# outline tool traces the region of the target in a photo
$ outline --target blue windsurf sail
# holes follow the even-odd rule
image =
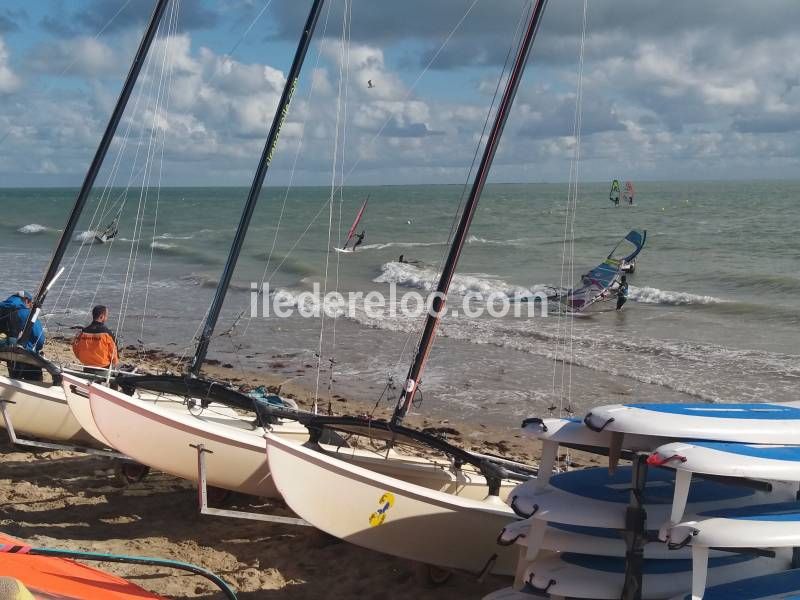
[[[603,262],[582,275],[580,286],[571,290],[561,298],[567,310],[574,312],[583,312],[602,302],[615,299],[620,282],[622,274],[630,271],[635,259],[644,247],[646,240],[646,231],[631,230],[614,248]]]

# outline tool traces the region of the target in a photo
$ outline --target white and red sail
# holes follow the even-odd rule
[[[351,241],[354,236],[358,226],[364,214],[369,200],[369,195],[364,201],[355,218],[350,228],[345,242],[341,248],[346,248]]]

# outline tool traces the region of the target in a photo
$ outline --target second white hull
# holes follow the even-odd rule
[[[252,419],[238,416],[229,409],[216,410],[213,406],[195,414],[182,404],[182,398],[160,396],[158,401],[132,397],[98,384],[89,386],[91,414],[99,432],[114,448],[140,463],[183,479],[197,481],[197,445],[202,444],[207,451],[205,458],[208,485],[262,497],[278,497],[265,456],[264,430],[252,424]],[[306,429],[295,422],[275,425],[274,432],[302,442],[309,438]]]

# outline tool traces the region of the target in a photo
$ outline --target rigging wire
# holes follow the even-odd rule
[[[454,211],[448,236],[443,248],[436,271],[436,278],[440,277],[452,238],[454,233],[462,210],[463,204],[469,189],[473,173],[491,121],[502,85],[505,80],[508,67],[514,51],[518,47],[523,25],[529,10],[529,4],[527,0],[522,3],[522,9],[518,18],[515,30],[512,36],[506,56],[499,75],[473,155],[459,198],[456,210]],[[419,337],[424,327],[424,322],[420,322],[416,325],[413,324],[405,339],[394,368],[395,372],[404,361],[408,347],[414,337]],[[470,9],[475,6],[474,2]]]
[[[565,289],[569,281],[575,281],[575,225],[579,192],[582,131],[583,80],[586,39],[588,27],[588,0],[584,0],[578,61],[573,131],[574,149],[570,167],[565,216],[561,268],[560,289]],[[574,345],[575,315],[573,311],[560,310],[557,319],[557,328],[554,344],[555,344],[552,389],[553,397],[558,399],[559,416],[563,417],[565,412],[572,415],[572,367],[574,363]]]
[[[164,63],[167,67],[167,76],[165,100],[162,107],[163,119],[161,138],[157,185],[156,189],[155,206],[153,217],[153,224],[147,275],[142,313],[140,332],[139,336],[140,348],[144,343],[145,321],[146,321],[152,274],[152,268],[156,243],[156,239],[164,165],[164,157],[169,119],[169,102],[171,95],[175,62],[174,55],[170,53],[172,42],[177,32],[178,18],[181,0],[174,0],[172,7],[173,11],[170,20],[171,26],[168,30],[164,54]],[[158,112],[154,113],[154,127]]]
[[[316,377],[313,410],[314,414],[318,413],[319,392],[323,355],[323,347],[325,327],[325,308],[324,303],[327,296],[331,248],[333,238],[334,206],[336,194],[336,184],[340,145],[340,133],[347,127],[342,125],[343,104],[345,80],[344,76],[345,66],[345,54],[349,55],[349,47],[345,47],[348,24],[349,4],[348,0],[343,0],[344,6],[339,61],[339,76],[336,109],[336,116],[331,175],[330,195],[328,202],[328,232],[323,281],[323,290],[320,311],[320,329],[318,341]],[[331,362],[331,373],[333,368],[333,362]],[[338,274],[338,260],[337,262],[337,276]]]

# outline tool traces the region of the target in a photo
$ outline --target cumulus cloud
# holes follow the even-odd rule
[[[20,85],[20,79],[12,69],[9,63],[10,56],[4,41],[0,36],[0,94],[7,94],[16,91]]]
[[[63,37],[75,37],[83,35],[95,35],[102,30],[112,33],[126,30],[133,27],[140,27],[146,22],[153,10],[153,0],[132,0],[128,3],[104,0],[91,0],[78,9],[74,7],[75,3],[59,0],[40,21],[40,26],[51,34]],[[183,30],[203,29],[215,26],[219,21],[219,14],[207,0],[182,0],[179,27]]]
[[[646,0],[591,1],[584,77],[582,173],[601,180],[618,167],[634,178],[739,176],[775,167],[789,172],[798,165],[799,143],[790,132],[800,130],[800,36],[793,25],[800,20],[800,4],[791,0],[767,0],[757,5],[738,0],[722,3]],[[346,170],[357,164],[351,182],[460,181],[465,176],[487,114],[488,104],[526,2],[477,2],[439,54],[417,90],[410,87],[474,0],[409,0],[403,3],[355,3],[352,21],[352,44],[345,55],[336,36],[341,30],[341,3],[332,4],[327,35],[321,22],[315,42],[321,44],[321,62],[314,64],[312,51],[280,141],[270,176],[272,183],[285,181],[302,136],[304,141],[298,165],[305,184],[329,181],[337,123],[340,127],[338,157],[345,157]],[[149,105],[160,71],[154,66],[141,78],[148,91],[134,115],[132,105],[124,125],[131,124],[131,139],[142,139],[153,121],[166,137],[166,156],[179,183],[246,183],[260,153],[286,75],[271,64],[228,58],[209,46],[216,38],[190,30],[214,24],[223,33],[242,31],[264,5],[251,0],[182,0],[184,17],[193,6],[199,10],[169,43],[173,70],[168,112],[156,115]],[[4,122],[10,124],[14,140],[55,138],[52,155],[41,158],[66,173],[82,164],[76,157],[90,154],[116,95],[117,80],[126,67],[152,3],[136,0],[111,25],[116,35],[101,42],[89,37],[119,9],[119,3],[85,0],[81,5],[64,2],[52,13],[67,29],[43,24],[58,37],[32,47],[24,64],[43,79],[62,70],[68,55],[77,75],[67,98],[43,94],[34,101],[36,115],[20,117],[10,105],[0,110],[0,136]],[[502,180],[566,179],[574,146],[572,135],[582,0],[551,2],[494,165],[493,177]],[[294,45],[309,6],[283,1],[272,4],[247,42]],[[18,91],[20,82],[5,56],[0,63],[11,75]],[[151,57],[163,57],[164,40],[155,45]],[[339,99],[340,73],[349,81]],[[74,91],[84,78],[83,96]],[[117,79],[95,80],[114,73]]]
[[[119,74],[124,69],[120,67],[125,59],[118,55],[106,44],[93,37],[82,36],[68,39],[59,40],[53,43],[44,43],[36,47],[26,59],[26,64],[29,69],[39,73],[93,78],[110,74]]]

